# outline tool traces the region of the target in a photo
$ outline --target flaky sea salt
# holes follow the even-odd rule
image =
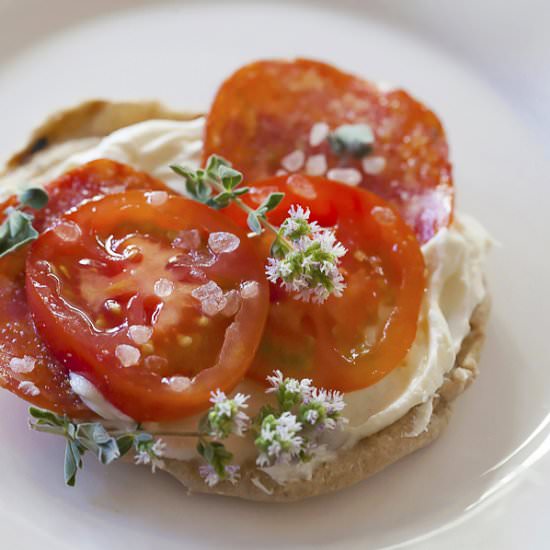
[[[254,281],[245,281],[241,286],[241,297],[244,299],[250,299],[256,297],[259,293],[259,286],[258,282]]]
[[[36,360],[32,357],[28,356],[24,356],[23,358],[14,357],[10,359],[9,368],[15,373],[27,373],[32,372],[35,366]]]
[[[172,246],[186,250],[196,250],[200,247],[201,243],[201,239],[200,232],[196,229],[192,229],[190,230],[184,230],[180,231],[176,237],[172,242]]]
[[[358,185],[362,179],[361,173],[357,170],[353,168],[334,168],[329,170],[327,174],[328,179],[341,182],[353,186]]]
[[[311,155],[307,160],[305,170],[308,175],[315,176],[320,176],[325,174],[327,169],[327,162],[325,154]]]
[[[214,232],[209,234],[208,240],[208,244],[211,250],[215,253],[229,253],[235,251],[239,247],[240,243],[240,239],[235,235],[231,233],[227,232]]]
[[[317,195],[316,191],[313,185],[307,178],[303,176],[298,174],[294,174],[288,178],[287,184],[290,190],[297,195],[307,199],[315,199]]]
[[[226,304],[224,308],[221,313],[225,316],[230,317],[234,315],[238,312],[241,302],[241,296],[239,292],[235,290],[231,290],[225,293]]]
[[[364,172],[369,175],[378,175],[384,170],[386,165],[386,161],[384,157],[378,156],[371,157],[365,157],[362,161],[362,167]]]
[[[153,328],[148,326],[142,325],[133,325],[128,328],[128,334],[130,339],[135,343],[139,345],[144,344],[149,341],[153,333]]]
[[[374,218],[380,223],[384,225],[391,225],[395,223],[396,219],[395,213],[391,209],[386,207],[377,206],[372,209],[371,213]]]
[[[182,392],[186,390],[190,387],[192,382],[190,378],[183,376],[179,376],[175,376],[162,378],[161,383],[169,386],[172,391],[178,392]]]
[[[152,191],[147,194],[147,202],[154,206],[160,206],[164,204],[168,199],[168,193],[164,191]]]
[[[155,282],[154,287],[154,292],[157,297],[164,298],[169,296],[173,293],[174,287],[174,283],[166,278],[161,278]]]
[[[23,381],[19,383],[18,388],[22,391],[27,395],[34,397],[38,396],[41,393],[39,388],[31,381]]]
[[[299,150],[296,150],[291,153],[287,155],[281,160],[281,164],[283,168],[290,172],[294,172],[299,170],[303,167],[305,160],[305,155],[303,151]]]
[[[81,235],[81,231],[78,225],[73,222],[69,221],[65,221],[60,223],[54,228],[54,232],[57,237],[63,241],[68,242],[73,242],[78,240]]]
[[[316,147],[319,145],[328,137],[330,129],[328,125],[324,122],[318,122],[311,127],[309,138],[309,143],[311,147]]]
[[[213,281],[209,281],[209,282],[194,289],[191,294],[194,298],[200,301],[202,312],[207,316],[211,317],[221,312],[227,306],[227,300],[222,289]]]
[[[115,355],[122,365],[124,367],[128,367],[136,365],[139,361],[141,356],[140,350],[133,346],[125,344],[121,344],[116,347],[115,351]]]

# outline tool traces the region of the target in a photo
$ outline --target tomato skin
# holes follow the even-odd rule
[[[402,90],[382,91],[369,82],[324,63],[305,59],[291,61],[265,60],[252,63],[241,68],[228,78],[219,89],[207,119],[203,161],[215,153],[231,161],[235,168],[243,172],[247,182],[258,181],[276,175],[282,167],[282,159],[296,150],[305,153],[305,162],[296,169],[301,172],[307,172],[307,159],[319,154],[326,159],[328,170],[342,167],[355,169],[361,178],[359,185],[389,201],[397,207],[403,218],[414,230],[420,243],[427,242],[438,230],[451,222],[454,197],[451,168],[444,129],[435,114]],[[376,159],[367,172],[361,159],[333,154],[327,140],[311,145],[310,132],[315,123],[327,123],[332,130],[343,124],[367,123],[376,135],[373,150],[365,159]]]
[[[73,169],[44,186],[48,194],[48,204],[42,209],[37,211],[27,208],[22,209],[33,214],[33,226],[40,233],[57,222],[60,215],[85,201],[101,196],[127,190],[146,189],[171,191],[165,184],[146,173],[138,171],[127,165],[108,159],[98,159]],[[0,206],[0,210],[4,212],[8,206],[17,206],[19,202],[16,196],[12,196]]]
[[[322,305],[296,301],[278,286],[271,285],[271,306],[262,342],[248,376],[260,382],[275,369],[280,369],[287,376],[311,378],[317,386],[349,392],[369,386],[379,381],[395,368],[407,354],[415,338],[421,303],[425,289],[425,264],[419,245],[414,235],[392,206],[372,193],[317,177],[294,175],[277,177],[252,184],[250,193],[244,197],[248,205],[255,208],[269,192],[278,191],[285,193],[284,201],[267,217],[272,224],[281,225],[291,205],[298,204],[311,210],[310,221],[317,221],[322,227],[335,227],[336,236],[348,250],[342,261],[342,269],[347,285],[341,298],[331,297]],[[269,233],[257,241],[257,248],[267,257],[273,239]],[[226,214],[243,226],[247,223],[241,210],[232,206],[226,210]],[[377,340],[368,346],[363,345],[372,324],[377,330]],[[390,311],[382,321],[373,321],[380,312]]]
[[[244,231],[213,209],[181,197],[171,196],[161,205],[151,205],[148,193],[133,191],[86,203],[62,217],[60,225],[45,232],[33,243],[27,264],[27,297],[39,333],[52,352],[69,370],[83,375],[95,385],[112,404],[137,421],[176,420],[208,408],[211,390],[231,391],[244,376],[259,344],[268,309],[268,287],[261,262]],[[173,275],[162,258],[175,255],[177,251],[164,244],[165,234],[191,230],[206,232],[229,232],[239,237],[240,243],[236,251],[220,254],[213,264],[201,268],[201,274]],[[257,281],[256,297],[244,300],[233,319],[221,320],[220,315],[209,318],[207,326],[198,329],[192,339],[204,343],[197,354],[174,350],[174,341],[180,333],[190,330],[203,318],[199,303],[189,293],[207,281],[214,281],[228,292],[246,281]],[[96,319],[99,311],[83,293],[86,269],[80,267],[82,258],[105,263],[93,277],[98,281],[96,289],[86,294],[108,299],[109,277],[118,285],[118,281],[130,281],[120,295],[122,315],[117,324],[104,328]],[[154,256],[145,252],[140,259],[120,259],[120,250],[107,254],[102,243],[123,240],[123,235],[142,240],[140,246],[158,245],[158,253]],[[153,344],[153,355],[128,339],[130,325],[149,325],[154,332],[147,344]],[[125,367],[117,355],[120,347],[129,345],[140,350],[138,362]],[[65,242],[59,240],[58,228],[71,223],[79,226],[81,235],[77,241]],[[172,277],[174,289],[168,297],[160,299],[152,292],[157,281]],[[186,377],[191,383],[184,390],[176,391],[163,381],[173,376]],[[156,371],[146,359],[153,356],[164,360]],[[174,313],[178,316],[175,321],[167,321]],[[216,352],[208,356],[210,347]]]
[[[93,416],[91,412],[72,391],[69,384],[66,369],[52,357],[49,351],[37,335],[27,306],[25,294],[25,263],[28,250],[27,245],[0,259],[0,299],[2,306],[0,317],[2,324],[0,331],[0,386],[15,394],[36,406],[75,418],[80,418]],[[15,358],[21,359],[27,357],[35,361],[32,371],[19,373],[10,368],[10,362]],[[40,393],[34,395],[33,386],[25,388],[24,383],[32,383]]]
[[[33,405],[75,418],[91,418],[95,416],[70,388],[67,368],[53,356],[37,334],[27,303],[25,288],[25,266],[30,247],[27,245],[0,259],[0,300],[3,305],[0,314],[0,385]],[[33,224],[39,232],[56,223],[61,215],[86,200],[122,189],[149,189],[170,191],[165,185],[146,174],[134,170],[130,167],[107,159],[100,159],[76,168],[44,186],[50,198],[46,209],[32,212],[35,217]],[[26,357],[36,360],[31,372],[14,372],[9,361]],[[4,213],[8,206],[18,206],[18,199],[13,195],[0,207]]]

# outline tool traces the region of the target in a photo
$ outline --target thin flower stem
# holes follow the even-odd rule
[[[144,430],[145,433],[148,433],[153,436],[172,437],[202,437],[209,434],[198,432],[188,431],[180,432],[158,431],[160,432],[146,431]],[[141,432],[138,431],[134,432],[116,431],[113,431],[110,433],[121,435],[137,435]]]
[[[290,250],[295,250],[294,244],[283,235],[279,233],[279,229],[262,216],[258,216],[260,223],[267,229],[274,233],[274,235],[280,239]],[[251,208],[239,198],[234,198],[234,203],[240,208],[248,214],[255,213],[254,209]],[[224,187],[219,182],[209,176],[207,179],[208,183],[218,191],[222,193],[226,191]]]

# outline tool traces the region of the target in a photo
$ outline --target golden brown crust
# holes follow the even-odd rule
[[[429,444],[441,434],[448,422],[451,414],[451,402],[467,388],[477,376],[479,359],[491,302],[488,297],[476,309],[470,321],[471,330],[463,343],[455,364],[440,389],[427,430],[415,437],[404,437],[413,428],[417,407],[413,409],[394,424],[362,440],[353,448],[339,452],[337,458],[316,468],[311,479],[279,485],[265,473],[257,469],[253,463],[242,465],[241,480],[235,486],[225,481],[210,489],[199,476],[197,463],[166,459],[166,470],[192,492],[220,494],[258,501],[279,502],[294,501],[339,490],[357,483],[380,471],[405,456]],[[154,118],[189,120],[202,115],[175,112],[155,102],[121,103],[102,101],[90,101],[71,109],[55,114],[34,132],[28,145],[9,160],[7,167],[8,172],[28,163],[34,156],[47,149],[78,139],[104,136],[124,126]]]
[[[241,479],[235,486],[225,481],[212,488],[207,487],[198,474],[197,463],[167,460],[165,469],[187,487],[191,492],[212,493],[243,498],[249,500],[272,502],[289,502],[336,491],[359,483],[407,455],[429,444],[440,435],[448,423],[451,413],[451,402],[470,385],[478,374],[478,365],[490,308],[489,296],[476,309],[470,321],[471,330],[463,343],[455,364],[440,391],[427,430],[416,437],[405,437],[412,429],[415,420],[416,408],[388,427],[362,440],[351,449],[339,452],[335,460],[321,465],[314,471],[312,479],[279,485],[266,474],[256,468],[253,463],[243,465],[241,469]]]
[[[35,154],[50,147],[64,143],[70,140],[93,137],[103,137],[120,128],[146,120],[155,119],[190,120],[202,115],[174,111],[155,101],[131,102],[113,102],[102,100],[91,100],[74,107],[55,113],[33,132],[27,146],[10,158],[6,166],[8,171],[25,164],[30,161]]]

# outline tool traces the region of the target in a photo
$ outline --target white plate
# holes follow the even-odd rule
[[[550,265],[548,258],[550,191],[543,150],[537,142],[548,136],[550,76],[547,57],[550,45],[545,24],[550,18],[550,8],[543,2],[449,2],[425,1],[316,4],[202,3],[96,2],[0,0],[0,158],[21,145],[30,129],[51,111],[95,95],[110,98],[159,98],[178,108],[206,108],[220,80],[243,62],[262,56],[311,56],[332,61],[359,74],[404,85],[440,113],[448,129],[454,162],[459,208],[480,218],[503,245],[494,251],[489,274],[494,300],[494,310],[478,383],[459,400],[451,426],[436,444],[406,459],[367,482],[336,495],[288,506],[261,505],[198,496],[191,498],[170,478],[123,465],[103,468],[89,460],[75,490],[62,485],[62,442],[25,430],[26,406],[5,392],[0,395],[0,527],[3,548],[176,548],[238,546],[242,548],[318,546],[343,547],[502,548],[544,548],[549,541],[550,355],[548,328]]]

